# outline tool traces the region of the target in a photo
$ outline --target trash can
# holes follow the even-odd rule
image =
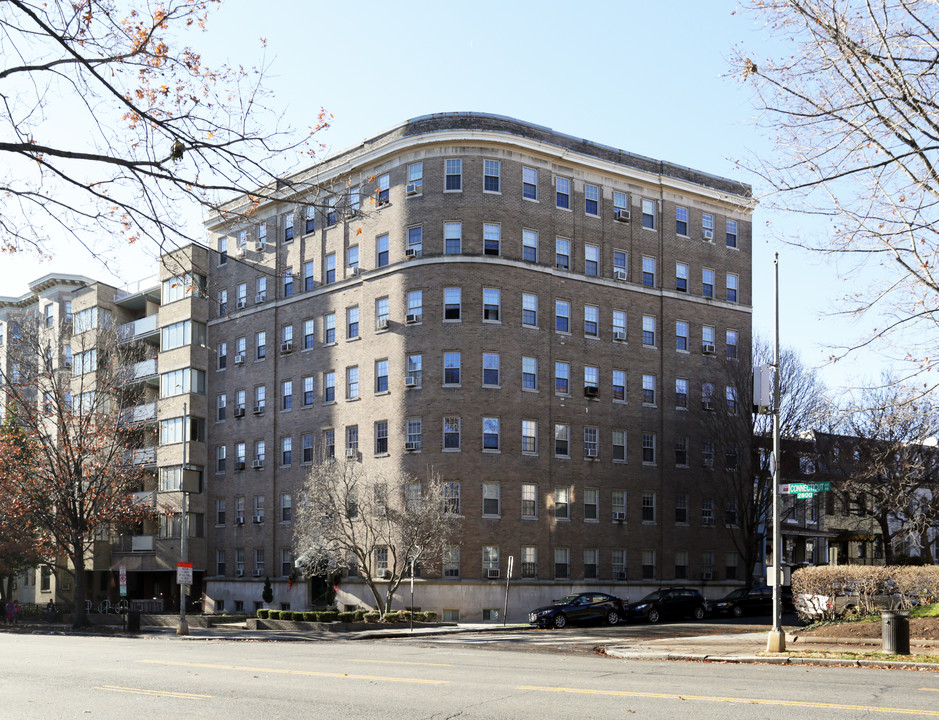
[[[129,610],[126,614],[126,632],[131,633],[139,633],[141,630],[141,613],[137,610]]]
[[[885,653],[901,655],[910,655],[909,626],[909,612],[893,611],[882,611],[882,648]]]

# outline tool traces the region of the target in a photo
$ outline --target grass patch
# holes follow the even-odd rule
[[[774,657],[783,657],[813,659],[835,659],[855,661],[859,660],[882,661],[911,662],[939,664],[939,654],[921,654],[897,655],[874,651],[842,652],[806,651],[777,653],[759,652],[759,656]]]
[[[933,603],[935,604],[925,605],[915,607],[910,610],[910,617],[922,618],[929,617],[939,617],[939,603]]]

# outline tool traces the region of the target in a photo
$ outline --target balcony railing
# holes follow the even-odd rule
[[[158,365],[157,358],[151,358],[151,359],[136,363],[128,368],[125,382],[129,384],[157,378],[158,374]]]
[[[146,447],[134,449],[124,454],[124,460],[125,464],[151,466],[156,464],[156,447]]]
[[[119,326],[117,329],[117,335],[119,342],[127,342],[143,336],[155,333],[159,330],[158,325],[158,315],[154,314]]]
[[[159,287],[159,277],[155,275],[126,285],[115,292],[115,302],[129,296],[138,294],[150,289]]]
[[[157,416],[157,404],[154,402],[121,409],[120,423],[126,426],[149,422],[155,420]]]
[[[120,535],[112,545],[112,552],[119,553],[144,552],[154,552],[154,535]]]
[[[155,506],[155,491],[139,491],[132,493],[132,501],[135,506]]]

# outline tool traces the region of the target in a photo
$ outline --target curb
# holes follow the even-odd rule
[[[655,652],[638,653],[618,651],[612,648],[607,648],[604,653],[611,658],[628,660],[673,661],[722,663],[729,664],[762,664],[785,665],[815,665],[837,667],[865,667],[885,669],[907,669],[939,671],[939,664],[902,661],[872,660],[860,659],[856,660],[829,658],[784,657],[747,655],[734,656],[691,653]]]

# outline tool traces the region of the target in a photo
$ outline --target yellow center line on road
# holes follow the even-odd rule
[[[924,691],[928,691],[939,692],[939,688],[920,688],[920,690]]]
[[[894,708],[801,701],[778,700],[757,698],[743,698],[712,696],[701,696],[682,694],[670,694],[643,692],[594,690],[586,689],[533,686],[517,686],[517,690],[594,695],[606,695],[610,696],[714,702],[794,707],[873,712],[893,714],[917,715],[925,717],[939,717],[939,711],[916,709]]]
[[[229,670],[317,677],[351,679],[434,685],[450,684],[450,680],[435,680],[420,678],[409,678],[341,673],[335,673],[285,669],[211,664],[177,661],[137,660],[139,663],[210,669]]]
[[[364,659],[350,659],[351,662],[383,664],[404,665],[410,665],[436,667],[453,667],[453,664],[437,663],[414,662],[410,661],[388,661]]]
[[[154,690],[106,685],[108,686],[96,686],[91,689],[98,690],[104,690],[114,692],[120,692],[153,696],[160,696],[174,698],[199,700],[204,699],[210,699],[214,696],[207,695],[159,690]]]

